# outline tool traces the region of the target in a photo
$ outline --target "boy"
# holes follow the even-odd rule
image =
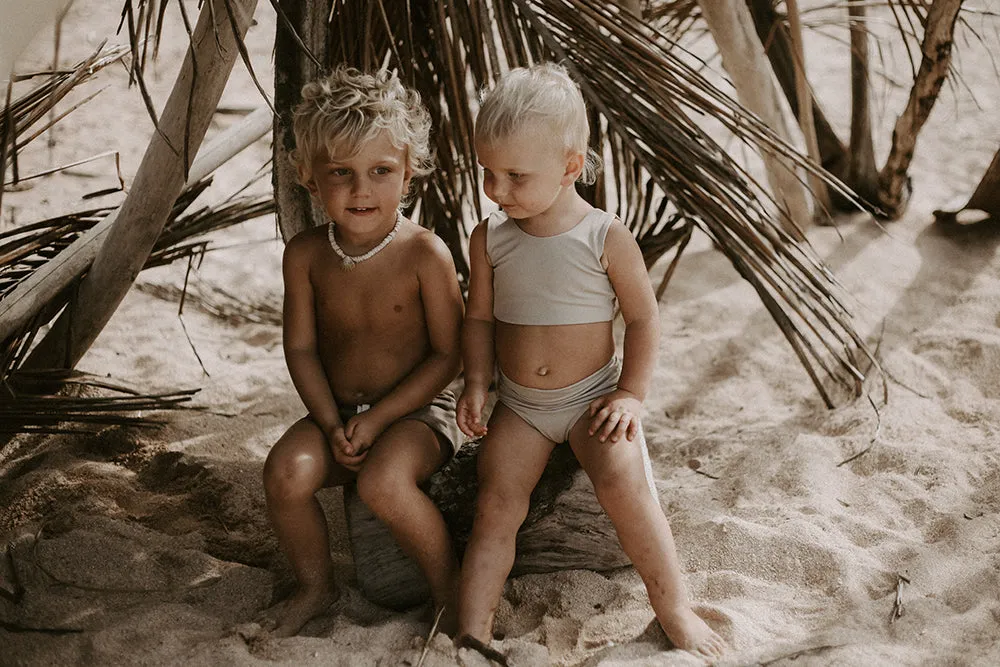
[[[429,582],[436,609],[446,607],[445,618],[454,614],[458,567],[442,515],[418,486],[452,456],[461,442],[454,415],[455,397],[445,389],[460,370],[460,325],[464,310],[451,254],[439,237],[404,218],[398,210],[412,179],[433,171],[429,143],[430,118],[417,93],[404,87],[396,76],[383,70],[369,75],[351,68],[339,68],[328,76],[305,86],[293,122],[297,146],[292,155],[302,181],[333,222],[301,233],[288,243],[283,256],[284,304],[283,345],[290,376],[309,413],[282,436],[269,453],[263,472],[268,514],[297,579],[298,591],[270,612],[273,635],[295,635],[307,621],[323,612],[339,595],[332,581],[326,519],[314,495],[320,488],[356,481],[359,495],[377,517],[387,524],[398,543],[418,564]]]

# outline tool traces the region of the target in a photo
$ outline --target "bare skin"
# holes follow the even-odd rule
[[[332,577],[326,520],[314,494],[321,488],[357,481],[359,496],[388,527],[403,550],[415,560],[427,578],[436,608],[453,609],[458,567],[442,516],[419,487],[447,458],[446,443],[425,423],[403,417],[426,405],[455,378],[460,367],[459,337],[462,307],[453,261],[442,240],[405,219],[394,238],[377,254],[346,271],[330,245],[327,226],[307,230],[288,242],[284,257],[284,351],[291,378],[310,415],[292,426],[272,448],[264,467],[264,483],[269,516],[295,575],[299,588],[292,597],[270,611],[269,630],[280,637],[296,634],[308,620],[324,612],[337,597]],[[410,183],[404,149],[396,148],[383,133],[344,159],[321,154],[299,175],[333,220],[337,243],[347,255],[358,256],[378,245],[395,226],[400,199]],[[372,407],[343,421],[338,407],[362,404]]]
[[[466,385],[458,407],[458,426],[470,437],[484,437],[479,456],[479,487],[475,520],[464,557],[459,594],[459,634],[488,644],[504,582],[513,564],[516,532],[527,515],[530,496],[555,445],[500,402],[486,425],[481,419],[494,363],[513,381],[532,388],[559,389],[587,377],[607,363],[615,351],[611,322],[564,325],[517,325],[493,319],[493,271],[486,253],[486,225],[480,224],[470,237],[471,274],[467,312],[462,335]],[[648,493],[639,434],[641,405],[650,384],[659,340],[659,312],[636,241],[622,224],[611,224],[600,261],[616,294],[625,325],[622,370],[615,390],[594,400],[570,432],[570,446],[594,485],[597,497],[614,525],[623,549],[644,581],[657,619],[673,645],[710,660],[723,654],[725,642],[690,608],[670,528],[657,498]],[[564,233],[593,209],[574,190],[583,162],[582,154],[562,150],[528,128],[491,144],[477,141],[477,153],[484,168],[486,195],[500,204],[525,234],[543,237]]]

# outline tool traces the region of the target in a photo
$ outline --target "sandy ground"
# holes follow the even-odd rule
[[[867,384],[879,413],[864,399],[826,411],[792,352],[749,286],[702,238],[685,256],[661,306],[663,338],[645,423],[660,495],[672,525],[697,608],[734,647],[723,663],[818,665],[994,665],[1000,661],[1000,234],[992,224],[947,229],[934,225],[930,211],[965,200],[1000,143],[1000,82],[986,51],[966,31],[959,43],[963,81],[946,90],[920,140],[911,172],[915,194],[905,218],[881,229],[860,215],[809,232],[809,239],[849,291],[860,331],[873,340],[881,334],[880,355],[888,375],[889,404],[881,404],[882,381]],[[176,304],[134,289],[79,367],[150,389],[200,387],[197,410],[171,414],[162,430],[110,429],[93,436],[20,437],[0,450],[0,534],[27,592],[18,606],[0,597],[0,664],[416,665],[429,627],[422,610],[394,613],[366,602],[356,590],[338,491],[325,495],[344,602],[292,639],[247,642],[254,614],[290,589],[289,571],[264,517],[260,473],[269,446],[303,411],[284,368],[278,326],[226,324],[190,306],[179,321]],[[578,571],[512,578],[504,594],[496,644],[515,665],[692,665],[698,661],[671,648],[656,629],[640,579],[627,568],[606,574]],[[22,157],[22,175],[116,148],[128,182],[137,168],[151,127],[138,95],[117,66],[90,85],[108,89],[60,125],[52,148],[39,140]],[[250,304],[280,300],[280,253],[271,217],[226,232],[198,271],[193,280],[236,293]],[[105,159],[4,195],[3,226],[91,206],[80,195],[115,184],[113,166]],[[848,122],[846,55],[838,41],[816,36],[810,43],[810,77],[842,135]],[[121,4],[78,0],[65,21],[62,60],[70,63],[113,34]],[[209,197],[222,198],[242,186],[270,157],[269,142],[263,139],[219,172]],[[149,81],[154,100],[164,101],[186,44],[174,15]],[[263,2],[248,38],[255,66],[268,86],[274,12]],[[881,84],[876,152],[881,162],[907,88]],[[245,110],[262,102],[239,63],[222,105]],[[428,649],[425,665],[485,664],[438,636]],[[22,71],[43,67],[51,58],[51,32],[41,33],[18,64]],[[142,273],[142,284],[181,285],[183,265]],[[895,80],[905,81],[910,68],[899,53],[886,64]],[[972,21],[996,49],[996,22]],[[238,116],[220,114],[209,133],[220,131]],[[903,616],[890,621],[897,593],[903,602]],[[872,444],[870,451],[847,465],[837,464]],[[120,202],[120,193],[96,201]]]

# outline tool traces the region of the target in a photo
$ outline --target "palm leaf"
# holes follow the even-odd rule
[[[809,246],[797,244],[772,220],[758,185],[692,118],[711,116],[742,140],[783,156],[791,163],[821,176],[849,198],[846,188],[780,139],[746,110],[712,85],[672,52],[673,43],[666,36],[612,4],[590,0],[515,0],[508,2],[481,0],[389,3],[371,2],[334,2],[330,19],[330,60],[363,68],[389,62],[420,92],[434,117],[439,168],[421,192],[421,214],[434,214],[436,226],[444,215],[454,238],[463,233],[465,216],[481,217],[478,176],[471,139],[472,115],[469,91],[488,84],[504,69],[546,59],[563,61],[577,79],[598,121],[594,127],[599,151],[611,154],[605,175],[608,191],[618,194],[613,208],[639,239],[648,267],[687,237],[693,224],[713,239],[744,278],[751,283],[799,357],[827,405],[833,404],[822,375],[856,393],[864,376],[847,349],[857,349],[870,356],[844,305],[840,288]],[[397,54],[391,45],[402,41],[411,52]],[[426,31],[415,35],[410,25],[426,26]]]

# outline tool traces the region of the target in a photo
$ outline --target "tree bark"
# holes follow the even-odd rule
[[[281,0],[279,5],[288,19],[288,25],[279,17],[275,38],[275,107],[272,182],[275,195],[278,225],[283,238],[286,242],[298,233],[325,221],[323,211],[316,207],[307,190],[300,185],[297,171],[288,158],[296,144],[292,128],[292,110],[299,101],[302,86],[319,75],[328,63],[326,33],[329,0]],[[307,55],[296,40],[292,30],[320,63],[318,64]]]
[[[818,165],[821,161],[812,113],[812,94],[807,80],[805,56],[797,0],[786,0],[793,52],[795,56],[795,78],[798,103],[798,115],[800,127],[804,137],[808,154]],[[809,182],[817,205],[814,216],[829,215],[831,208],[829,194],[825,183],[817,174],[809,173]]]
[[[878,202],[884,216],[891,220],[900,218],[905,210],[909,193],[908,167],[911,161],[919,132],[929,116],[939,94],[941,87],[949,69],[955,22],[963,0],[935,0],[928,12],[922,47],[922,59],[905,110],[898,118],[893,133],[891,149],[886,162],[879,174],[878,183]]]
[[[203,6],[188,52],[160,118],[159,131],[154,131],[131,188],[74,299],[25,362],[27,368],[74,368],[115,312],[147,258],[165,223],[170,210],[185,183],[184,142],[188,141],[188,154],[196,154],[208,127],[238,54],[234,29],[230,24],[227,3],[231,8],[240,40],[249,28],[257,0],[213,0]]]
[[[848,4],[851,51],[851,79],[852,101],[850,148],[846,182],[863,200],[871,205],[876,201],[878,185],[878,171],[875,163],[870,112],[869,48],[868,31],[865,22],[866,8],[863,2],[854,1]]]
[[[981,210],[996,218],[1000,218],[1000,150],[998,150],[977,188],[964,208]]]
[[[776,77],[794,114],[799,117],[798,99],[795,88],[795,66],[792,54],[791,40],[786,27],[779,19],[774,9],[772,0],[749,0],[749,4],[758,36],[762,43]],[[843,178],[846,160],[846,148],[837,136],[816,99],[811,97],[814,122],[822,165],[828,171]]]
[[[762,45],[753,28],[753,22],[744,0],[699,0],[699,6],[722,55],[723,65],[733,81],[740,102],[754,113],[780,137],[790,144],[794,143],[781,111],[778,95]],[[802,238],[799,226],[806,226],[811,219],[808,191],[798,177],[779,156],[762,149],[761,152],[774,198],[785,214],[781,217],[783,225],[794,238]]]

